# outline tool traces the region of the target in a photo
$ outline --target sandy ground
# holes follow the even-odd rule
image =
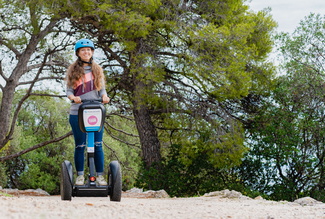
[[[98,219],[105,218],[142,219],[151,219],[186,218],[197,219],[201,218],[232,219],[255,219],[259,218],[264,219],[276,219],[280,218],[287,219],[316,219],[321,218],[325,219],[325,203],[318,203],[311,206],[303,206],[299,204],[291,202],[279,202],[251,199],[246,199],[214,197],[174,198],[122,198],[121,202],[110,202],[109,198],[81,197],[75,197],[70,201],[61,201],[60,196],[30,196],[10,197],[0,196],[0,218],[9,219],[36,219],[61,218],[59,219],[72,218],[78,219],[87,218],[94,218]]]

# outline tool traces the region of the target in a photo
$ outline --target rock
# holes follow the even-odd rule
[[[165,190],[160,190],[156,191],[150,190],[143,193],[146,194],[150,197],[147,198],[169,198],[169,196]]]
[[[317,204],[321,204],[322,202],[316,200],[310,197],[302,197],[304,198],[300,198],[294,201],[294,203],[301,204],[299,205],[306,206],[313,206]]]
[[[19,196],[49,196],[49,194],[45,191],[41,189],[37,188],[39,189],[34,190],[34,189],[21,190],[15,189],[3,189],[1,190],[2,192],[10,195]]]
[[[128,193],[142,193],[143,191],[143,189],[137,188],[132,188],[132,189],[125,191]]]
[[[150,190],[143,192],[143,189],[135,188],[131,188],[133,189],[128,190],[125,192],[123,192],[123,197],[142,198],[169,198],[169,197],[168,193],[164,190],[155,191],[151,190]]]
[[[231,191],[227,189],[225,190],[212,192],[204,194],[204,197],[209,197],[220,196],[222,198],[228,198],[232,199],[236,198],[241,199],[252,199],[246,196],[244,196],[239,192],[232,190]]]
[[[261,196],[258,196],[253,199],[257,200],[263,200],[265,199]]]

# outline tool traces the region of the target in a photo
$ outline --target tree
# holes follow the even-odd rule
[[[100,1],[86,0],[80,1],[50,0],[30,1],[11,1],[11,7],[1,8],[3,17],[2,34],[0,41],[4,53],[9,53],[5,57],[16,61],[13,69],[2,67],[1,75],[6,83],[0,87],[3,93],[0,119],[6,119],[4,129],[0,131],[0,147],[4,148],[13,136],[15,124],[24,101],[34,93],[35,84],[44,79],[62,79],[60,66],[67,66],[57,54],[71,44],[75,32],[85,32],[79,36],[92,38],[106,57],[100,60],[106,71],[109,92],[120,107],[120,118],[134,118],[141,146],[142,155],[146,170],[156,166],[159,172],[161,161],[171,149],[171,145],[180,145],[180,159],[187,167],[202,153],[208,160],[208,164],[215,168],[227,168],[240,164],[240,159],[245,151],[243,129],[239,118],[243,111],[238,104],[238,100],[250,94],[262,95],[268,87],[273,73],[269,63],[264,62],[271,49],[272,43],[270,35],[275,25],[267,11],[260,12],[256,14],[248,11],[248,7],[241,0],[203,1],[174,1],[170,0],[156,1],[123,1]],[[13,104],[14,91],[20,85],[28,85],[27,93],[15,107]],[[0,159],[5,160],[39,147],[65,138],[68,134],[40,143],[19,153]],[[27,23],[17,27],[11,17],[17,17],[18,11]],[[40,76],[44,73],[48,76],[51,71],[55,73],[49,77]],[[55,68],[49,69],[48,64],[55,64]],[[125,132],[120,132],[129,136],[138,136]],[[67,32],[66,27],[72,29]],[[46,43],[51,42],[51,47]]]
[[[43,94],[34,92],[37,90],[46,90],[46,85],[45,81],[51,80],[55,81],[62,80],[64,71],[61,67],[67,65],[64,61],[64,56],[55,56],[69,44],[69,35],[63,36],[60,33],[65,31],[60,27],[64,22],[61,17],[52,13],[45,15],[46,5],[49,1],[11,1],[0,1],[1,18],[0,25],[1,30],[0,41],[1,51],[0,69],[1,85],[0,83],[1,95],[0,118],[2,126],[0,130],[0,150],[8,145],[13,138],[19,113],[24,103],[32,95],[61,96],[57,94]],[[19,153],[0,158],[0,162],[22,154],[34,149],[65,138],[72,134],[69,132],[61,136],[52,136],[36,145]],[[27,88],[25,95],[21,97],[20,101],[15,104],[13,103],[17,90],[22,88]]]
[[[63,117],[68,115],[68,106],[57,97],[63,97],[61,89],[66,67],[71,62],[72,48],[76,38],[84,37],[85,34],[81,35],[71,26],[64,13],[58,12],[56,8],[61,8],[60,1],[45,0],[41,1],[30,0],[26,1],[0,1],[0,12],[1,16],[0,25],[1,30],[0,41],[0,52],[2,56],[0,63],[0,81],[1,119],[3,125],[0,132],[0,162],[0,174],[3,180],[2,185],[19,188],[42,187],[42,180],[51,182],[52,187],[43,188],[54,194],[58,187],[58,169],[53,168],[54,161],[61,162],[63,158],[68,159],[72,153],[65,153],[66,138],[72,134],[66,120],[56,123],[48,117],[59,106]],[[125,173],[130,172],[131,177],[136,174],[130,167],[137,169],[137,164],[128,164],[134,160],[134,149],[125,152],[119,148],[115,149],[117,145],[114,141],[111,145],[104,144],[113,152],[110,158],[119,159],[125,166]],[[130,144],[124,139],[119,139],[115,132],[117,129],[111,128],[110,133],[114,138],[121,141],[121,148],[125,147],[125,143]],[[46,110],[37,110],[43,100],[44,108],[46,104],[58,104]],[[111,119],[107,124],[110,128],[115,119]],[[128,181],[134,182],[127,173]],[[57,149],[59,154],[53,153]],[[37,111],[41,114],[32,114]],[[42,123],[49,120],[49,123]],[[65,127],[65,129],[58,128]]]
[[[169,148],[170,143],[182,144],[184,154],[208,153],[211,161],[216,166],[225,166],[239,163],[239,158],[245,150],[241,125],[235,117],[239,112],[229,110],[225,104],[229,100],[242,98],[251,92],[262,93],[272,77],[272,72],[265,60],[272,47],[270,36],[275,24],[266,11],[255,14],[249,11],[242,1],[176,1],[172,0],[154,1],[85,1],[74,4],[74,1],[62,2],[64,10],[68,10],[75,25],[97,40],[97,46],[102,48],[108,60],[103,63],[108,73],[108,83],[116,101],[123,107],[123,111],[134,117],[140,140],[143,159],[147,170],[162,159],[161,152]],[[70,5],[74,5],[73,10],[69,10]]]
[[[324,94],[325,90],[324,79],[325,18],[315,14],[311,14],[299,23],[300,25],[291,36],[285,33],[279,34],[277,40],[282,59],[282,66],[285,73],[277,78],[276,88],[269,99],[265,99],[263,105],[250,130],[250,143],[251,151],[245,162],[249,165],[253,165],[258,168],[251,171],[247,171],[248,166],[244,166],[243,172],[247,172],[243,176],[250,186],[270,195],[275,200],[293,200],[302,196],[311,196],[320,200],[324,200],[324,164],[325,152],[324,125],[325,115]],[[256,181],[254,176],[258,175],[260,180]]]

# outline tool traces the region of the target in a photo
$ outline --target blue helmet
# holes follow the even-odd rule
[[[88,47],[92,48],[93,50],[95,49],[94,44],[91,40],[87,39],[81,39],[77,41],[75,45],[75,51],[76,53],[79,48]]]

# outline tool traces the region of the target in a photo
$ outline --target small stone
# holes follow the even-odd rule
[[[263,200],[265,199],[261,196],[258,196],[253,199],[257,200]]]

